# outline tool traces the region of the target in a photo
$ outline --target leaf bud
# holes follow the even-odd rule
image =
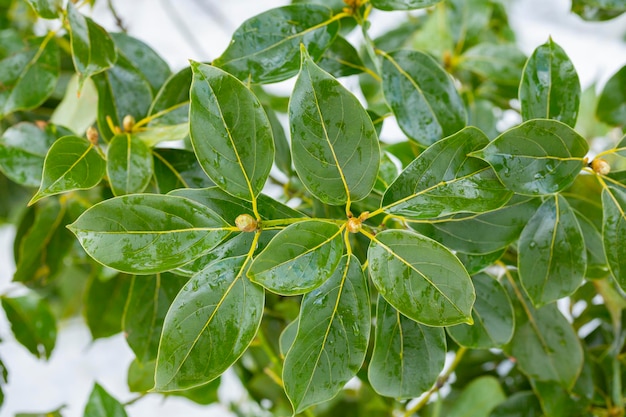
[[[126,115],[123,120],[123,128],[124,132],[131,132],[135,124],[135,118],[131,115]]]
[[[358,233],[362,226],[362,222],[360,218],[353,217],[349,217],[346,226],[347,230],[351,233]]]
[[[606,175],[610,172],[611,168],[608,162],[603,159],[594,159],[591,163],[590,165],[594,172],[601,175]]]
[[[238,229],[243,232],[252,232],[257,230],[258,224],[257,220],[252,217],[251,215],[247,214],[241,214],[235,219],[235,223]]]
[[[97,129],[92,126],[91,126],[87,128],[86,132],[86,136],[90,143],[94,145],[98,144],[99,136]]]

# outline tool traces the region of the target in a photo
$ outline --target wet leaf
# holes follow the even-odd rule
[[[624,66],[607,81],[599,97],[596,110],[596,116],[599,120],[612,126],[622,126],[626,125],[626,66]]]
[[[134,193],[139,193],[145,190],[151,179],[154,171],[153,162],[153,157],[149,147],[135,135],[126,133],[114,136],[109,144],[107,151],[106,169],[112,192],[116,196]]]
[[[604,247],[610,271],[617,282],[622,289],[626,290],[626,242],[623,240],[626,235],[626,192],[621,188],[609,186],[602,191],[603,221],[603,228],[602,232]]]
[[[102,388],[99,384],[96,383],[88,399],[84,412],[83,417],[127,417],[127,415],[123,405]]]
[[[337,36],[328,49],[324,53],[318,63],[319,67],[333,76],[337,78],[357,74],[362,73],[365,66],[358,53],[355,47],[342,36]]]
[[[62,0],[28,0],[28,2],[33,8],[39,16],[45,19],[57,19],[62,9]]]
[[[149,116],[161,115],[157,117],[148,125],[158,124],[156,125],[166,125],[187,123],[189,118],[189,89],[190,91],[193,76],[191,67],[186,67],[170,77],[162,85],[154,99],[149,111]]]
[[[183,149],[167,148],[154,148],[152,151],[153,158],[154,174],[156,189],[159,193],[165,194],[175,189],[184,188],[199,188],[208,187],[214,185],[208,178],[200,166],[194,153]]]
[[[395,10],[408,10],[419,9],[429,7],[436,4],[442,0],[372,0],[371,2],[373,7],[382,10],[390,11]]]

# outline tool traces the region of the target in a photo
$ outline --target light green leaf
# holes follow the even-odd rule
[[[218,377],[242,355],[255,336],[263,314],[264,300],[264,292],[262,288],[248,281],[245,275],[247,257],[242,256],[216,261],[197,274],[185,285],[172,304],[165,319],[158,354],[154,390],[163,392],[179,390],[203,385]]]
[[[95,85],[91,79],[85,80],[80,91],[80,95],[78,94],[79,88],[79,75],[73,74],[69,81],[62,100],[54,110],[50,118],[50,122],[59,125],[65,126],[75,132],[85,132],[89,126],[93,125],[97,117],[97,92]]]
[[[305,186],[318,198],[327,204],[338,205],[365,198],[371,191],[376,180],[380,159],[380,152],[377,135],[371,120],[356,97],[331,76],[319,68],[303,49],[302,67],[289,103],[289,114],[293,160],[296,171]]]
[[[456,89],[452,78],[433,58],[422,52],[407,50],[401,50],[388,54],[383,54],[382,79],[382,84],[385,97],[395,115],[401,129],[411,138],[423,145],[428,146],[444,137],[450,136],[465,127],[467,120],[467,115],[463,101]]]
[[[115,269],[130,273],[147,274],[165,271],[178,267],[208,252],[229,235],[228,224],[212,210],[196,202],[181,197],[161,195],[142,194],[123,196],[103,201],[86,210],[69,228],[76,235],[86,252],[100,263]]]
[[[610,271],[620,287],[626,291],[626,244],[625,240],[626,232],[626,190],[616,187],[606,187],[602,192],[603,218],[603,228],[602,232],[604,247]]]
[[[250,201],[254,200],[262,189],[269,174],[274,156],[274,146],[271,125],[258,99],[248,88],[233,76],[215,67],[195,62],[191,64],[194,76],[191,88],[190,121],[190,133],[193,146],[202,167],[210,178],[221,188],[232,195]]]
[[[593,21],[603,21],[612,19],[620,15],[626,11],[626,3],[622,0],[572,0],[571,11],[581,16],[584,20]]]
[[[519,97],[521,104],[521,112],[524,120],[538,118],[553,119],[561,121],[571,127],[575,127],[580,103],[581,90],[579,78],[573,64],[563,49],[550,38],[548,42],[536,48],[532,55],[528,60],[525,66],[519,90]]]
[[[99,384],[96,383],[88,399],[84,412],[83,417],[127,417],[127,415],[123,405],[102,388]]]
[[[389,11],[398,10],[408,10],[419,9],[429,7],[436,4],[442,0],[371,0],[372,6],[378,9],[383,10]]]
[[[280,353],[284,358],[291,347],[296,337],[298,330],[298,318],[287,325],[281,333],[279,339],[279,343]]]
[[[28,0],[28,2],[39,16],[45,19],[57,19],[62,9],[62,0]]]
[[[323,285],[303,297],[300,313],[297,334],[286,356],[283,368],[283,378],[285,389],[296,414],[315,404],[326,401],[334,397],[362,366],[367,349],[371,324],[369,295],[365,276],[356,257],[346,255],[340,260],[341,265]]]
[[[517,193],[525,195],[538,195],[551,194],[562,190],[571,185],[583,167],[583,158],[588,150],[588,145],[585,139],[568,126],[555,120],[535,119],[523,123],[503,133],[482,150],[469,154],[483,159],[492,165],[498,176],[507,188]]]
[[[75,136],[64,136],[53,143],[48,152],[44,162],[42,182],[38,191],[29,202],[29,206],[42,198],[74,190],[89,189],[99,184],[105,172],[105,162],[98,152],[95,146],[85,139]]]
[[[472,312],[473,325],[461,324],[447,328],[449,335],[459,344],[467,348],[482,349],[497,348],[509,342],[513,334],[514,326],[514,315],[511,303],[505,290],[497,280],[486,274],[482,273],[472,277],[477,297]]]
[[[306,293],[322,285],[333,273],[337,267],[343,252],[343,243],[340,229],[336,224],[324,221],[314,220],[308,220],[293,224],[280,231],[254,260],[248,271],[248,276],[252,281],[261,285],[273,292],[283,295],[293,295]]]
[[[585,274],[587,262],[584,239],[579,224],[573,211],[565,198],[559,195],[547,199],[528,222],[522,232],[518,245],[518,267],[520,280],[529,297],[535,306],[539,307],[571,294],[579,287]]]
[[[462,323],[472,323],[471,311],[475,298],[474,290],[470,277],[459,260],[446,248],[435,241],[410,231],[400,230],[387,230],[377,234],[371,243],[368,252],[369,269],[371,278],[380,293],[392,306],[411,319],[430,326],[444,326]]]
[[[300,45],[304,45],[313,59],[319,59],[337,35],[339,24],[333,17],[330,9],[324,6],[312,4],[294,4],[269,10],[245,21],[234,33],[230,44],[221,56],[212,63],[244,81],[250,81],[254,83],[270,83],[285,80],[297,74],[298,70]]]
[[[599,97],[596,110],[596,117],[601,121],[613,126],[622,126],[626,125],[626,66],[624,66],[607,81]]]
[[[515,393],[502,402],[493,409],[489,417],[538,417],[543,415],[539,401],[533,392],[529,391],[520,391]]]
[[[386,212],[403,216],[412,219],[432,218],[457,213],[478,213],[496,209],[506,203],[512,195],[500,182],[488,164],[476,158],[467,157],[468,153],[485,146],[489,141],[481,131],[473,127],[467,127],[454,135],[439,141],[432,145],[410,164],[391,185],[383,197],[382,205]]]
[[[379,296],[377,310],[374,348],[368,370],[368,378],[375,391],[381,395],[399,398],[412,398],[417,397],[432,387],[444,366],[446,353],[446,342],[444,329],[440,328],[425,326],[405,317]]]
[[[153,164],[153,157],[149,147],[135,135],[127,133],[114,136],[109,144],[107,151],[106,169],[112,192],[116,196],[134,193],[139,193],[145,190],[151,179],[154,171]]]
[[[455,399],[453,404],[450,409],[446,414],[447,417],[489,417],[492,410],[498,405],[504,401],[506,397],[498,379],[492,376],[481,376],[471,381],[463,390],[459,396]]]
[[[526,56],[513,44],[501,44],[486,42],[477,45],[467,50],[461,57],[459,64],[459,69],[464,69],[472,72],[489,81],[506,86],[513,86],[517,88],[521,77],[526,60]]]
[[[117,52],[113,41],[105,29],[98,25],[90,18],[85,16],[76,9],[72,2],[68,2],[67,9],[67,17],[69,24],[69,28],[72,57],[76,70],[79,75],[79,91],[85,79],[90,77],[95,74],[104,71],[113,66],[117,59]]]
[[[139,139],[148,147],[153,147],[161,142],[174,141],[181,141],[187,138],[189,134],[189,130],[188,123],[183,123],[172,125],[164,125],[152,124],[145,129],[134,134]]]

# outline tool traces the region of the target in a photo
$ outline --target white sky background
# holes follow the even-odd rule
[[[40,412],[51,411],[64,404],[68,407],[62,412],[65,417],[80,417],[95,379],[122,402],[133,398],[126,388],[126,371],[133,355],[120,335],[91,343],[88,331],[80,319],[60,324],[60,334],[50,362],[38,361],[14,340],[3,312],[0,312],[0,357],[8,367],[10,382],[5,388],[5,404],[0,410],[0,417],[9,417],[18,412]],[[164,57],[174,71],[186,66],[188,59],[207,61],[216,58],[227,46],[232,33],[243,20],[275,6],[286,5],[288,1],[270,0],[114,0],[114,5],[128,27],[130,34],[144,41]],[[511,0],[510,21],[517,34],[521,49],[528,54],[551,36],[569,55],[579,74],[583,88],[597,81],[600,86],[626,62],[626,45],[623,41],[626,30],[626,16],[605,23],[587,23],[569,12],[570,0]],[[158,396],[149,396],[126,409],[130,417],[200,416],[209,417],[232,415],[221,406],[199,407],[185,399],[169,398],[165,400]],[[0,226],[0,293],[4,293],[9,287],[14,268],[12,252],[13,227]],[[374,36],[395,25],[402,16],[399,12],[376,12],[372,16],[372,32]],[[94,20],[110,30],[116,30],[114,22],[106,6],[106,0],[99,0],[93,15]],[[223,398],[237,398],[237,382],[231,377],[220,392]],[[181,33],[177,20],[186,22],[187,37]]]

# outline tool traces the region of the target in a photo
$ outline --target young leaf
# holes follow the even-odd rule
[[[62,9],[62,0],[28,0],[28,2],[39,16],[45,19],[54,19],[58,18],[59,14]]]
[[[380,159],[380,152],[377,134],[370,118],[356,97],[331,76],[319,68],[305,50],[302,50],[302,67],[289,103],[289,116],[292,145],[292,153],[294,165],[299,177],[307,188],[324,203],[335,205],[363,199],[370,193],[376,180]]]
[[[486,274],[479,274],[472,277],[477,297],[472,312],[473,325],[461,324],[447,328],[449,335],[461,346],[474,349],[482,349],[497,348],[509,342],[513,334],[514,326],[514,314],[511,302],[505,290],[497,280]]]
[[[369,296],[365,276],[356,257],[346,255],[340,260],[341,265],[322,286],[304,296],[300,312],[297,334],[286,356],[283,368],[283,378],[285,389],[296,414],[315,404],[330,400],[342,389],[346,382],[356,375],[364,360],[367,349],[371,324]]]
[[[428,146],[440,139],[452,135],[466,126],[467,116],[464,103],[456,89],[453,81],[449,74],[430,56],[422,52],[406,50],[401,50],[392,53],[383,55],[382,78],[382,84],[385,97],[395,115],[401,129],[411,138],[423,145]]]
[[[113,41],[105,29],[98,25],[90,18],[85,16],[78,11],[72,2],[68,2],[67,9],[67,17],[69,24],[69,29],[72,54],[72,58],[77,72],[80,78],[79,83],[79,91],[85,79],[90,77],[95,74],[104,71],[113,66],[117,58],[117,52]]]
[[[151,180],[154,170],[152,153],[146,144],[135,135],[127,133],[114,136],[109,144],[107,151],[106,169],[112,192],[116,196],[134,193],[139,193],[145,190]]]
[[[331,276],[337,267],[343,253],[343,242],[339,227],[333,223],[315,220],[309,220],[293,224],[280,231],[270,242],[266,248],[255,258],[248,271],[248,276],[252,281],[261,285],[273,292],[283,295],[293,295],[306,293],[320,286]]]
[[[520,281],[534,305],[539,307],[571,294],[581,285],[586,269],[586,253],[583,235],[573,211],[565,198],[559,195],[547,199],[528,222],[522,232],[518,245],[518,266]]]
[[[219,58],[213,61],[213,65],[221,68],[243,81],[249,80],[254,83],[270,83],[285,80],[297,74],[298,69],[300,45],[304,45],[313,59],[319,59],[337,35],[339,24],[333,17],[330,9],[321,5],[309,4],[294,4],[269,10],[247,20],[234,32],[230,45]]]
[[[34,355],[39,358],[49,359],[52,352],[55,346],[57,333],[56,321],[50,309],[49,303],[34,292],[30,292],[26,295],[17,297],[13,297],[1,296],[1,302],[15,338]]]
[[[375,391],[381,395],[399,398],[412,398],[417,397],[432,387],[444,366],[446,353],[446,342],[444,330],[440,328],[425,326],[410,320],[392,307],[383,297],[379,296],[377,310],[374,348],[368,370],[368,378]]]
[[[603,220],[603,228],[602,232],[604,247],[610,271],[620,287],[626,291],[626,243],[623,238],[626,236],[626,191],[620,188],[614,187],[606,187],[602,192]]]
[[[261,320],[264,304],[264,292],[262,288],[248,281],[245,275],[246,255],[217,261],[191,278],[176,297],[165,318],[158,354],[155,379],[156,384],[154,390],[162,392],[173,391],[203,385],[218,377],[242,355],[255,336]]]
[[[368,250],[369,271],[372,280],[381,294],[392,306],[411,319],[430,326],[444,326],[462,323],[472,323],[471,311],[475,298],[474,289],[470,278],[460,261],[446,248],[435,241],[412,232],[401,230],[386,230],[376,235]]]
[[[524,120],[539,118],[559,120],[573,128],[575,127],[580,103],[581,90],[579,78],[573,64],[563,49],[550,38],[548,42],[536,48],[532,55],[527,62],[522,77],[519,90],[519,97],[521,104],[521,112]]]
[[[486,145],[489,141],[481,131],[473,127],[467,127],[454,135],[433,144],[408,166],[391,185],[383,197],[382,205],[386,212],[413,219],[432,218],[456,213],[469,212],[479,213],[499,208],[508,201],[512,194],[501,184],[488,164],[476,158],[468,158],[467,154]]]
[[[521,124],[504,132],[483,149],[472,153],[470,156],[475,156],[483,159],[492,165],[498,176],[507,188],[517,193],[525,195],[538,195],[551,194],[562,190],[571,185],[583,167],[583,158],[588,150],[587,141],[567,125],[556,120],[534,119]]]
[[[218,68],[199,63],[192,63],[193,79],[191,90],[190,119],[189,123],[191,140],[200,164],[207,174],[220,188],[237,197],[250,201],[254,200],[262,189],[269,174],[274,156],[274,146],[271,126],[260,102],[247,87],[234,77]]]
[[[106,391],[100,385],[96,383],[88,399],[84,412],[83,417],[127,417],[127,415],[123,405]]]
[[[624,66],[608,80],[602,91],[598,100],[596,111],[596,115],[599,120],[613,126],[622,126],[626,125],[626,66]]]
[[[372,6],[378,9],[383,10],[389,11],[398,10],[408,10],[419,9],[429,7],[436,4],[442,0],[371,0]]]
[[[92,143],[83,138],[75,136],[66,136],[57,140],[49,149],[44,162],[42,182],[38,191],[29,202],[29,206],[42,198],[74,190],[89,189],[99,184],[105,172],[105,162]]]
[[[141,194],[123,196],[103,201],[86,210],[69,228],[77,237],[87,253],[99,262],[112,268],[128,273],[147,274],[165,271],[178,267],[208,252],[229,235],[228,224],[212,210],[196,202],[180,197],[160,195]]]

